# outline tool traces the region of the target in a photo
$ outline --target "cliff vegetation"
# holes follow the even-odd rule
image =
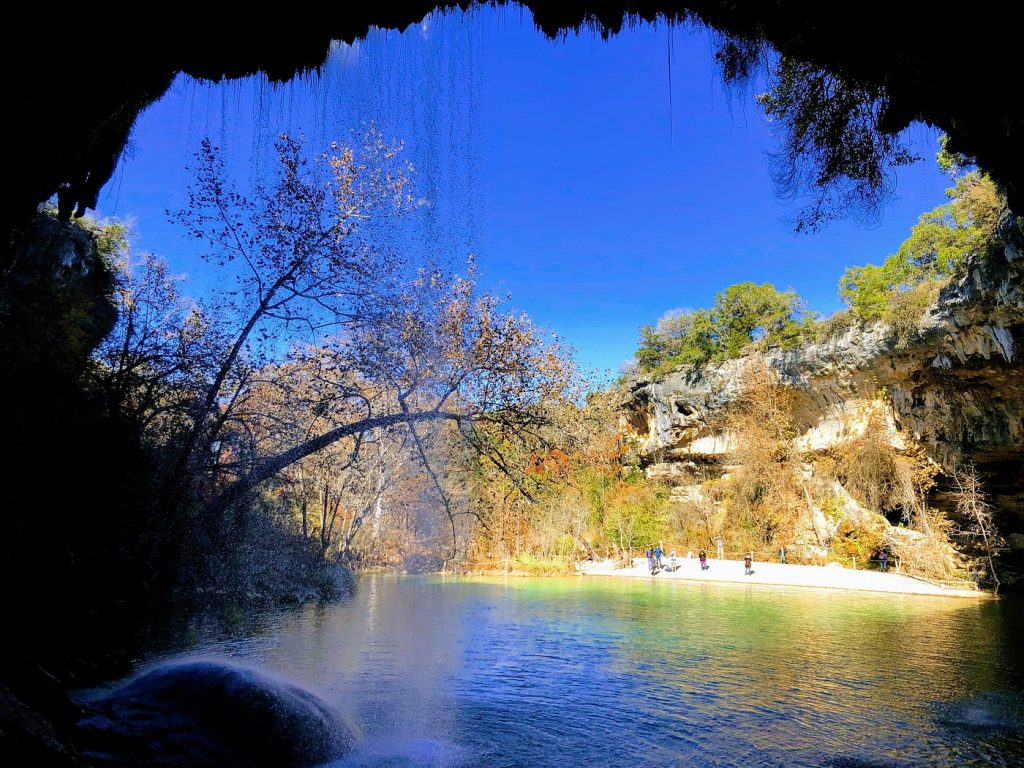
[[[477,499],[490,524],[478,537],[477,560],[530,570],[539,561],[549,570],[574,558],[610,555],[624,560],[656,544],[683,552],[711,548],[721,536],[728,554],[775,558],[784,546],[791,561],[874,567],[883,551],[908,574],[945,582],[973,582],[992,587],[1019,580],[1023,519],[1019,516],[1024,420],[1020,349],[1024,334],[1024,298],[1020,293],[1024,233],[996,182],[944,148],[938,160],[954,179],[947,203],[922,215],[903,244],[880,264],[848,268],[838,290],[848,308],[828,318],[815,315],[794,292],[746,282],[722,290],[709,308],[667,314],[655,325],[642,326],[635,364],[610,391],[592,396],[583,408],[570,409],[529,455],[516,459],[531,466],[534,486],[526,497],[495,478],[483,477]]]

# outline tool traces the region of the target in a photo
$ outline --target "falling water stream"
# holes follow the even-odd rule
[[[375,575],[362,578],[356,595],[349,602],[262,616],[246,636],[203,642],[176,656],[229,658],[295,681],[339,708],[362,732],[359,749],[335,766],[788,766],[1007,766],[1024,764],[1024,605],[1014,601],[984,601],[733,585],[705,585],[590,578],[542,579],[461,579]]]

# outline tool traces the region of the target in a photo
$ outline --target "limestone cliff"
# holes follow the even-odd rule
[[[650,477],[665,477],[681,494],[687,468],[702,468],[720,474],[728,460],[730,437],[725,427],[727,411],[738,395],[745,369],[764,361],[795,394],[795,423],[799,448],[809,453],[833,448],[860,433],[868,410],[884,405],[894,446],[910,439],[925,446],[930,456],[947,471],[955,461],[974,460],[997,509],[997,520],[1005,534],[1024,532],[1024,234],[1012,217],[1006,216],[999,226],[1006,250],[971,266],[963,278],[945,287],[909,339],[900,340],[892,329],[881,325],[851,328],[838,337],[788,350],[777,348],[754,350],[742,358],[698,368],[681,367],[661,377],[638,377],[625,384],[620,405],[623,429],[633,440],[636,461]],[[934,502],[942,506],[941,481]],[[1024,541],[1024,537],[1010,536],[1011,543]]]

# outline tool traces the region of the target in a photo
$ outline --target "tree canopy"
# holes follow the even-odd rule
[[[982,257],[1001,244],[997,231],[998,220],[1005,209],[1005,199],[989,177],[975,170],[960,174],[953,188],[947,191],[949,202],[921,215],[908,238],[880,265],[871,264],[848,268],[839,281],[839,295],[858,319],[867,322],[891,319],[893,307],[898,305],[900,295],[922,286],[935,285],[959,274],[972,257]],[[940,153],[940,165],[957,173],[955,164],[944,153]]]
[[[650,371],[682,365],[697,365],[739,357],[747,345],[762,338],[770,343],[788,344],[799,337],[803,313],[799,296],[794,291],[779,291],[773,284],[744,282],[730,286],[717,294],[712,309],[674,310],[663,316],[656,326],[642,326],[640,345],[636,353],[637,364],[642,370]]]
[[[639,370],[659,373],[680,365],[700,365],[736,358],[755,340],[790,348],[803,340],[820,339],[860,323],[885,322],[895,331],[898,343],[905,343],[913,334],[920,319],[944,283],[960,274],[973,259],[982,259],[1003,245],[998,232],[999,221],[1007,210],[1005,194],[991,178],[973,166],[970,159],[950,151],[943,137],[937,159],[940,168],[954,179],[954,186],[946,192],[949,201],[921,215],[907,239],[881,264],[849,267],[839,281],[838,294],[849,309],[821,321],[803,307],[800,299],[794,291],[779,291],[773,284],[738,283],[718,292],[710,309],[668,311],[655,325],[642,325],[636,359]]]

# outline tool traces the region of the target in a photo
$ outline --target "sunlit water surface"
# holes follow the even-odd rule
[[[374,575],[362,578],[355,598],[340,605],[316,606],[257,618],[244,638],[199,642],[186,656],[228,657],[270,671],[310,688],[344,712],[363,731],[359,751],[334,766],[695,766],[1024,766],[1024,606],[1014,601],[979,601],[749,586],[666,583],[613,579],[452,579]]]

